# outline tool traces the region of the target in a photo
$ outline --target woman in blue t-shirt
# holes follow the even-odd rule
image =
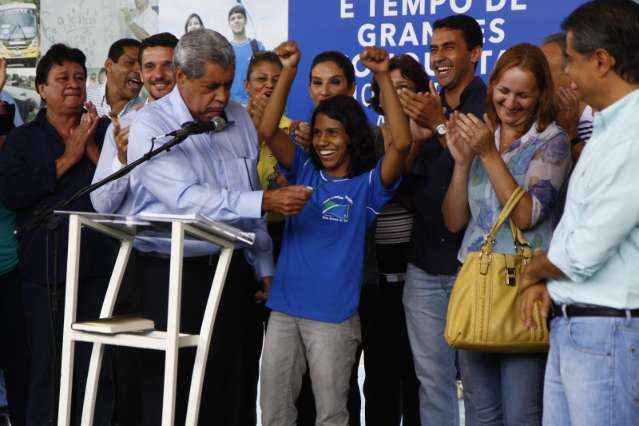
[[[376,165],[373,136],[365,114],[359,104],[350,96],[337,96],[321,101],[313,113],[311,124],[313,135],[311,148],[307,154],[277,128],[301,55],[294,42],[287,42],[275,49],[284,65],[279,81],[269,101],[260,124],[260,138],[267,141],[290,183],[310,187],[313,191],[310,200],[299,214],[287,217],[282,248],[267,306],[272,309],[263,352],[261,371],[261,401],[263,426],[295,423],[297,413],[294,404],[308,360],[317,413],[316,424],[348,424],[347,397],[349,389],[349,379],[355,356],[355,350],[361,339],[357,308],[362,277],[365,230],[394,194],[411,144],[410,130],[389,75],[387,51],[377,48],[366,48],[359,59],[375,76],[381,90],[383,106],[393,142],[386,150],[386,154]]]

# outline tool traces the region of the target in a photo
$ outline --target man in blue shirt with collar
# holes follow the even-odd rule
[[[186,122],[207,123],[215,117],[223,117],[234,125],[222,132],[190,136],[184,142],[137,168],[130,177],[130,193],[134,199],[131,214],[145,212],[179,214],[201,214],[215,220],[226,221],[242,229],[256,234],[255,246],[236,250],[220,301],[205,378],[199,424],[241,425],[255,424],[258,365],[263,333],[261,317],[253,295],[259,290],[258,279],[265,288],[270,285],[273,272],[272,245],[266,229],[264,211],[277,211],[286,215],[300,213],[312,191],[302,186],[291,186],[270,191],[261,191],[257,174],[259,147],[254,126],[246,110],[239,104],[229,101],[234,72],[235,59],[232,46],[222,35],[208,28],[186,33],[173,51],[177,85],[169,94],[140,110],[129,134],[128,161],[134,161],[150,150],[152,138],[179,128]],[[142,315],[154,320],[158,329],[166,328],[170,243],[168,239],[147,238],[135,241],[138,252],[135,268],[142,293]],[[211,284],[219,249],[209,244],[190,241],[185,244],[181,321],[181,332],[198,333]],[[163,355],[146,350],[140,372],[145,426],[160,424],[162,393]],[[184,349],[180,356],[175,425],[184,423],[191,369],[194,351]],[[155,142],[156,147],[169,140],[161,139]]]
[[[567,64],[564,71],[576,85],[583,101],[599,112],[595,114],[592,136],[583,151],[570,180],[564,214],[556,230],[547,253],[539,253],[529,264],[523,276],[521,314],[526,325],[532,325],[532,304],[541,302],[542,317],[547,317],[551,303],[555,316],[551,322],[551,340],[544,387],[544,425],[635,425],[639,416],[639,276],[639,194],[638,187],[639,131],[636,124],[639,118],[639,39],[627,35],[639,33],[639,5],[630,0],[595,0],[582,5],[563,21],[562,27],[567,33]]]

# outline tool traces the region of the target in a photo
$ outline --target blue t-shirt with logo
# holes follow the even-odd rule
[[[335,178],[316,168],[305,152],[297,146],[291,171],[284,170],[289,183],[313,187],[312,196],[300,214],[286,218],[283,243],[267,305],[271,309],[290,315],[324,322],[339,323],[351,317],[357,310],[362,279],[365,235],[366,229],[375,219],[379,211],[393,196],[399,186],[400,178],[389,189],[383,186],[380,175],[381,160],[372,171],[350,178]]]

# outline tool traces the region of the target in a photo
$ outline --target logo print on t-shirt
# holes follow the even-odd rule
[[[328,220],[340,222],[348,222],[350,209],[353,204],[353,202],[351,198],[347,196],[334,196],[325,200],[322,205],[322,217],[324,220]]]

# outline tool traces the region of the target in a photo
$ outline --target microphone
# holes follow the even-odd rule
[[[181,128],[152,138],[153,141],[167,137],[186,137],[203,133],[212,132],[214,133],[223,131],[228,127],[234,124],[232,121],[227,123],[224,118],[217,116],[207,123],[191,122],[184,123]]]

